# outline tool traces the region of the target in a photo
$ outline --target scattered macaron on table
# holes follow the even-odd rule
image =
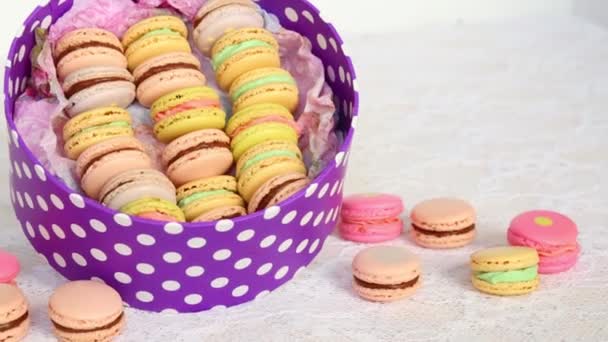
[[[23,293],[18,287],[10,284],[0,284],[0,341],[9,342],[18,342],[23,340],[27,334],[30,326],[31,319],[30,319],[28,302]]]
[[[358,242],[373,243],[388,241],[396,238],[403,233],[403,222],[400,216],[404,210],[404,206],[400,197],[388,194],[362,194],[358,195],[352,195],[344,199],[341,212],[341,220],[339,224],[339,230],[340,234],[344,239]]]
[[[353,286],[356,293],[364,299],[377,302],[389,302],[398,300],[412,295],[422,284],[420,259],[405,248],[392,246],[376,246],[364,250],[357,254],[352,263],[353,281]]]
[[[564,215],[553,211],[543,210],[533,210],[519,215],[513,219],[509,227],[507,235],[509,243],[514,246],[524,246],[533,248],[537,250],[540,258],[539,268],[539,272],[543,274],[557,273],[565,271],[573,267],[578,260],[581,248],[577,240],[578,232],[577,226],[571,219]]]
[[[0,284],[5,283],[9,283],[14,284],[15,279],[18,275],[20,271],[20,264],[18,259],[13,255],[7,252],[0,249]]]
[[[419,245],[427,248],[444,249],[462,247],[472,242],[476,235],[476,213],[474,208],[470,204],[463,200],[451,198],[437,198],[424,201],[415,206],[412,210],[410,219],[412,223],[411,236],[414,241]]]
[[[510,296],[527,294],[533,292],[538,288],[540,281],[538,274],[538,266],[539,259],[538,254],[535,249],[526,247],[495,247],[479,251],[471,255],[472,282],[474,287],[482,292],[494,295],[503,296]]]

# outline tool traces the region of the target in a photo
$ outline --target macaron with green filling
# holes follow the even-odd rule
[[[482,292],[494,295],[505,296],[524,295],[532,292],[538,288],[540,282],[538,274],[539,255],[535,249],[526,247],[495,247],[479,251],[471,255],[472,283],[475,288]]]
[[[129,114],[126,110],[119,107],[105,107],[86,112],[74,118],[67,122],[63,130],[63,136],[65,143],[64,149],[68,158],[75,160],[89,147],[110,139],[127,136],[133,136],[134,132],[131,125],[132,122]]]
[[[188,30],[184,22],[177,17],[171,16],[156,16],[141,21],[132,26],[124,35],[122,40],[128,62],[128,66],[131,71],[135,70],[139,65],[148,60],[172,52],[181,52],[190,53],[191,49],[187,39],[188,35]]]
[[[228,91],[236,79],[242,75],[252,70],[270,67],[280,67],[279,45],[271,32],[261,28],[244,28],[229,32],[216,42],[212,50],[212,65],[215,71],[218,84],[223,90]]]
[[[292,75],[286,70],[279,68],[262,68],[247,72],[235,80],[230,89],[230,93],[233,103],[233,107],[235,112],[256,104],[267,103],[271,103],[278,104],[286,108],[294,114],[299,104],[299,90],[296,82]]]
[[[256,104],[234,113],[230,119],[226,127],[226,132],[232,139],[238,135],[243,131],[258,124],[270,122],[280,122],[290,126],[299,132],[299,129],[292,114],[284,107],[280,105],[269,103],[264,103],[262,104]]]
[[[199,180],[188,183],[177,189],[177,195],[178,205],[183,211],[187,220],[200,222],[200,218],[208,214],[215,212],[219,209],[224,208],[230,208],[239,207],[243,209],[238,212],[246,212],[244,199],[237,193],[237,182],[235,178],[231,176],[218,176]]]
[[[135,216],[146,219],[161,221],[185,222],[185,218],[184,214],[176,204],[160,198],[143,198],[130,203],[121,208],[120,211],[128,215]]]

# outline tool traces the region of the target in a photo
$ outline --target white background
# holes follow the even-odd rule
[[[128,309],[128,327],[121,341],[228,341],[259,340],[261,328],[267,341],[461,341],[608,341],[608,287],[608,211],[608,33],[602,25],[608,24],[608,2],[601,0],[400,0],[316,0],[325,18],[337,25],[356,64],[361,98],[361,116],[350,162],[346,193],[384,191],[401,195],[410,210],[420,200],[435,196],[457,196],[470,200],[479,212],[479,236],[473,245],[455,251],[436,251],[417,248],[405,236],[392,243],[407,247],[422,258],[424,285],[413,298],[386,306],[363,302],[350,291],[350,261],[364,246],[345,242],[332,235],[318,259],[299,277],[263,300],[225,311],[179,316],[154,315]],[[511,218],[522,211],[537,208],[555,209],[569,215],[579,224],[583,253],[577,266],[568,273],[543,277],[540,290],[529,296],[517,298],[497,298],[481,295],[469,285],[468,255],[481,247],[505,244],[505,230]],[[24,267],[18,282],[28,296],[32,309],[33,326],[28,341],[53,341],[45,304],[52,290],[64,281],[36,257],[13,218],[8,191],[0,199],[0,246],[18,255]],[[37,2],[31,0],[5,1],[0,16],[0,53],[3,57],[13,34]],[[7,189],[5,168],[0,179],[0,188]],[[0,148],[0,160],[5,166],[6,148]]]

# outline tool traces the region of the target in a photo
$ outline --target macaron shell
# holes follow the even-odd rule
[[[272,84],[260,87],[244,93],[234,104],[233,109],[235,112],[252,105],[266,103],[275,103],[283,106],[291,112],[295,112],[299,104],[299,91],[297,85],[285,84]]]
[[[99,84],[81,91],[73,95],[69,100],[69,104],[66,110],[72,118],[84,112],[92,110],[97,108],[111,106],[117,106],[122,108],[126,108],[132,104],[135,98],[135,84],[125,81],[113,81]]]
[[[420,263],[420,259],[415,255],[403,247],[391,246],[374,246],[366,249],[360,252],[354,259],[352,265],[354,277],[366,282],[381,285],[392,285],[410,281],[421,276]]]
[[[341,211],[341,216],[349,220],[380,220],[397,217],[404,211],[404,207],[402,199],[397,196],[389,194],[377,194],[358,194],[349,196],[344,199]]]
[[[173,16],[155,16],[141,21],[130,27],[123,36],[122,42],[123,46],[128,47],[134,42],[146,34],[153,31],[161,29],[169,29],[180,34],[184,38],[188,38],[188,29],[185,23],[180,18]]]
[[[509,232],[518,236],[524,237],[525,239],[537,242],[542,245],[548,244],[557,246],[561,245],[576,244],[576,240],[578,235],[578,230],[576,224],[571,219],[564,215],[553,211],[543,210],[534,210],[519,215],[512,220],[509,228]]]
[[[505,247],[497,247],[489,248],[478,251],[471,255],[471,267],[473,271],[489,272],[500,271],[505,271],[521,269],[537,265],[539,261],[538,253],[535,249],[526,247]]]
[[[280,140],[296,144],[298,143],[298,132],[288,125],[276,123],[269,123],[257,125],[244,131],[232,140],[231,144],[234,156],[237,161],[240,160],[241,156],[250,149],[266,141],[275,140]]]
[[[475,288],[482,292],[494,295],[501,296],[511,296],[524,295],[532,292],[536,290],[540,283],[540,278],[537,276],[534,280],[522,282],[492,284],[488,282],[482,280],[472,275],[472,283]]]
[[[248,170],[240,177],[238,184],[239,192],[247,202],[249,202],[257,190],[265,183],[271,179],[282,174],[295,173],[300,173],[305,175],[307,171],[305,166],[302,161],[295,159],[272,158],[262,162]]]
[[[374,289],[366,288],[361,286],[355,281],[353,281],[353,287],[355,291],[360,297],[369,301],[376,302],[390,302],[395,301],[406,298],[411,296],[420,288],[423,280],[419,279],[414,286],[403,289]]]
[[[86,172],[81,181],[82,188],[88,196],[94,199],[98,199],[103,185],[112,178],[122,173],[130,170],[139,169],[152,168],[153,166],[151,159],[147,154],[141,151],[128,150],[126,151],[120,151],[112,153],[103,157],[89,168],[88,172]]]
[[[192,221],[193,222],[209,222],[218,221],[222,219],[232,218],[239,217],[247,215],[247,211],[241,206],[229,206],[225,207],[221,207],[207,212]]]
[[[0,283],[9,283],[13,281],[18,275],[20,271],[20,264],[18,259],[13,255],[4,251],[0,250]]]
[[[474,224],[476,220],[476,214],[474,208],[467,202],[459,199],[451,198],[437,198],[421,202],[412,209],[411,218],[412,223],[421,228],[434,231],[450,231],[464,229]]]
[[[113,106],[108,107],[102,107],[89,111],[69,120],[63,127],[63,139],[68,140],[84,130],[96,126],[98,126],[120,121],[131,124],[132,120],[129,112],[122,108]]]
[[[463,234],[452,235],[439,237],[431,235],[424,234],[412,228],[410,231],[410,235],[413,241],[420,246],[427,248],[434,249],[446,249],[459,248],[467,245],[474,241],[477,234],[475,229]]]
[[[141,199],[130,203],[120,209],[124,213],[129,215],[142,217],[143,213],[150,219],[152,213],[156,213],[165,219],[169,217],[168,221],[184,222],[185,218],[183,213],[179,207],[175,203],[157,198],[143,198]]]
[[[249,202],[248,211],[252,213],[274,206],[288,199],[300,191],[307,187],[310,182],[307,177],[299,173],[282,175],[281,175],[271,179],[260,187],[255,193]],[[272,196],[266,207],[260,207],[260,206],[267,196]]]
[[[220,101],[219,95],[211,88],[203,86],[193,86],[195,87],[183,88],[165,95],[155,101],[152,106],[150,115],[155,121],[159,121],[156,118],[159,113],[165,112],[189,102],[197,100],[207,100],[219,103]]]
[[[222,64],[216,71],[218,84],[223,90],[227,91],[235,80],[242,75],[252,70],[269,67],[280,67],[280,57],[278,51],[271,47],[259,47],[246,50],[231,57]]]
[[[254,27],[261,28],[264,26],[264,19],[255,8],[248,6],[244,6],[240,4],[227,5],[217,8],[210,13],[206,15],[200,23],[195,29],[193,35],[195,44],[198,48],[205,56],[209,57],[213,46],[226,32],[237,29]]]
[[[246,166],[249,168],[254,166],[261,161],[255,161],[255,158],[261,156],[266,153],[271,153],[277,151],[292,153],[294,158],[302,160],[302,153],[296,144],[278,140],[272,140],[260,144],[251,148],[239,158],[236,169],[236,175],[238,179],[244,171]]]
[[[161,97],[180,89],[198,86],[204,86],[206,83],[206,78],[200,71],[191,69],[174,69],[156,74],[142,82],[137,89],[137,97],[140,103],[145,107],[149,107],[157,100]]]
[[[66,153],[69,159],[76,160],[87,148],[107,140],[119,137],[124,137],[133,136],[135,131],[130,127],[110,127],[108,128],[101,128],[85,133],[79,134],[67,141],[65,147]]]
[[[139,40],[130,45],[126,52],[126,56],[128,61],[128,68],[133,71],[134,70],[143,63],[148,60],[172,52],[178,52],[191,53],[192,51],[188,42],[183,36],[161,35]]]
[[[15,328],[4,331],[0,331],[0,341],[7,342],[17,342],[24,341],[28,333],[29,329],[31,325],[31,320],[28,315],[28,318],[17,327]]]
[[[211,148],[213,149],[200,150],[186,155],[170,165],[167,170],[167,174],[177,187],[190,182],[199,179],[217,176],[225,174],[231,167],[233,163],[233,156],[229,149],[223,148]]]
[[[567,271],[576,265],[578,261],[580,252],[578,251],[573,251],[556,256],[541,256],[538,268],[538,272],[542,274],[552,274],[559,273]]]
[[[56,43],[53,55],[56,58],[60,56],[70,49],[78,48],[84,45],[101,44],[115,47],[119,52],[123,51],[123,46],[117,37],[111,32],[103,29],[95,28],[84,28],[71,31],[62,36]]]
[[[268,117],[280,117],[294,122],[294,117],[285,107],[272,103],[261,104],[253,105],[240,111],[234,113],[230,119],[226,127],[226,133],[230,136],[234,136],[236,131],[251,122]]]
[[[154,132],[156,136],[161,142],[168,143],[178,138],[192,132],[205,129],[224,129],[226,122],[226,113],[222,110],[218,108],[201,108],[199,109],[189,110],[164,119],[157,123],[154,128]]]
[[[22,291],[16,286],[9,284],[0,284],[0,325],[6,324],[17,320],[23,316],[28,310],[28,303]]]
[[[220,195],[197,201],[187,206],[182,208],[188,221],[191,221],[201,216],[219,208],[222,208],[235,206],[244,207],[245,203],[239,195],[232,193],[228,194]]]
[[[72,52],[65,56],[61,60],[57,65],[57,72],[59,80],[63,80],[71,74],[79,70],[91,67],[104,66],[123,68],[127,68],[127,59],[121,52],[114,49],[102,47],[90,47],[88,48],[80,49]]]
[[[393,240],[400,236],[403,231],[403,221],[399,218],[388,220],[384,222],[352,223],[342,221],[339,225],[339,231],[342,238],[350,241],[366,243],[375,243]]]

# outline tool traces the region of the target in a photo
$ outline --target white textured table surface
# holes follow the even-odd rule
[[[404,245],[420,255],[424,265],[424,286],[412,299],[388,305],[372,304],[357,299],[350,289],[350,260],[363,247],[331,237],[317,261],[288,285],[260,301],[232,309],[192,315],[158,315],[128,310],[128,327],[120,341],[391,341],[454,340],[515,341],[565,340],[608,341],[608,236],[608,33],[577,18],[538,17],[494,23],[451,25],[401,34],[345,37],[358,69],[362,103],[359,125],[346,192],[390,191],[404,196],[408,208],[426,197],[452,195],[469,199],[479,211],[479,236],[474,245],[455,251],[434,251],[417,248],[404,237],[394,244]],[[477,249],[505,243],[505,230],[511,218],[523,210],[548,207],[568,214],[580,225],[583,254],[576,268],[565,274],[543,277],[541,289],[530,296],[514,298],[492,298],[474,291],[469,283],[468,256]],[[12,213],[5,175],[2,179],[0,246],[18,255],[24,266],[19,282],[31,301],[33,326],[27,341],[53,341],[45,308],[51,290],[64,281],[39,260],[23,236]],[[6,166],[6,149],[1,149],[0,162]]]

